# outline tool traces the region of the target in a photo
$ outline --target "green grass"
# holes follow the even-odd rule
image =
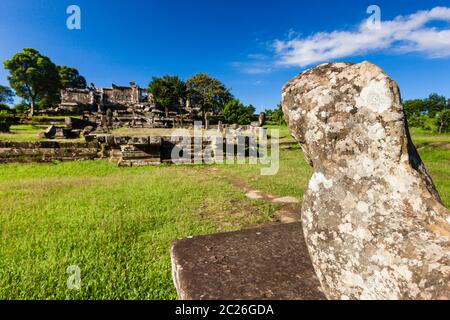
[[[420,155],[428,171],[431,176],[444,204],[448,208],[450,208],[450,149],[446,149],[427,147],[423,147],[418,149]]]
[[[229,181],[239,179],[254,187],[277,196],[302,196],[311,171],[297,145],[293,144],[286,127],[281,127],[281,141],[287,143],[281,146],[279,173],[274,176],[260,176],[261,165],[252,166],[246,165],[184,166],[164,165],[159,167],[121,168],[104,161],[73,162],[50,164],[12,164],[0,166],[0,299],[176,299],[176,293],[172,283],[169,250],[171,241],[181,237],[240,229],[273,220],[273,213],[280,207],[263,201],[246,199],[244,192]],[[450,150],[425,144],[418,149],[447,207],[450,207]],[[71,264],[81,268],[81,289],[77,291],[69,290],[65,284],[69,276],[65,270]],[[427,139],[418,132],[413,132],[414,136],[427,142],[446,138],[431,136]]]
[[[38,141],[47,141],[50,139],[42,139],[38,137],[38,134],[48,128],[50,124],[23,124],[19,125],[15,125],[11,126],[9,133],[0,133],[0,141],[25,141],[29,142]],[[84,138],[80,138],[78,139],[64,139],[64,141],[84,141]]]
[[[113,164],[92,161],[51,165],[5,165],[0,168],[0,299],[174,299],[176,295],[171,281],[169,250],[170,241],[186,236],[238,229],[270,220],[275,207],[262,201],[252,201],[225,179],[219,179],[205,167],[186,167],[170,166],[138,168],[118,168]],[[66,283],[68,276],[65,271],[69,265],[78,265],[82,273],[82,286],[80,291],[67,290]]]
[[[413,141],[417,148],[420,148],[432,144],[441,145],[450,148],[450,133],[443,133],[441,134],[420,128],[410,128],[410,131]]]
[[[36,141],[40,140],[38,137],[38,133],[43,131],[49,126],[43,125],[12,125],[9,133],[0,133],[0,140],[7,141]]]

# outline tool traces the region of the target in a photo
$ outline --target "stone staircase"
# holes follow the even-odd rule
[[[157,137],[136,137],[129,140],[120,141],[120,138],[116,138],[115,144],[109,152],[109,160],[116,163],[120,166],[134,166],[157,165],[161,164],[161,139]]]
[[[160,165],[161,161],[160,145],[121,145],[121,150],[122,156],[118,163],[120,167],[121,166],[135,166],[156,165]]]

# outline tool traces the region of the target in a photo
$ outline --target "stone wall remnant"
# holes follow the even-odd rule
[[[30,142],[0,141],[0,163],[25,163],[61,161],[71,161],[92,160],[98,158],[98,149],[99,147],[97,142],[74,142],[40,141]]]
[[[312,166],[314,172],[309,182],[302,208],[302,218],[304,233],[314,267],[326,295],[331,299],[450,299],[450,211],[444,207],[430,177],[411,140],[405,120],[398,85],[378,67],[368,62],[358,64],[342,63],[327,63],[305,71],[287,83],[282,92],[282,106],[291,133],[299,143],[306,159]]]

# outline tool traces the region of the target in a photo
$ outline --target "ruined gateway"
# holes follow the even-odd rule
[[[282,92],[282,105],[291,133],[300,144],[307,160],[312,166],[314,172],[307,189],[302,207],[302,222],[305,237],[314,268],[328,299],[450,299],[450,211],[443,206],[434,185],[411,140],[405,121],[398,86],[379,67],[367,62],[358,64],[342,63],[327,63],[304,72],[287,83]]]

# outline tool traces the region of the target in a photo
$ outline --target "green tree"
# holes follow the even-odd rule
[[[426,121],[427,115],[423,115],[427,113],[425,102],[423,99],[414,99],[412,100],[407,100],[403,103],[403,107],[404,113],[409,127],[424,127]]]
[[[52,102],[58,99],[60,84],[58,70],[55,64],[47,57],[41,54],[36,49],[26,48],[21,52],[14,55],[11,59],[4,62],[5,68],[9,70],[10,74],[8,77],[11,87],[16,91],[16,94],[24,99],[30,107],[29,115],[33,116],[38,102],[45,98],[48,102]]]
[[[407,100],[403,103],[403,107],[404,113],[407,119],[409,119],[413,117],[417,117],[424,113],[426,110],[425,104],[424,100],[420,99],[415,99],[411,100]]]
[[[29,107],[25,101],[23,100],[18,103],[19,104],[14,105],[12,109],[14,113],[24,114],[29,108]]]
[[[252,105],[244,106],[238,99],[232,99],[227,102],[223,108],[222,113],[224,120],[231,124],[240,124],[242,125],[249,124],[252,120],[255,109]]]
[[[270,119],[271,119],[274,112],[274,110],[270,109],[265,109],[264,112],[265,113],[267,118]]]
[[[153,98],[156,104],[165,107],[165,112],[167,118],[170,106],[180,105],[180,99],[186,99],[186,84],[176,76],[165,75],[161,78],[157,77],[153,77],[148,87],[148,92],[153,95]]]
[[[446,97],[438,95],[439,94],[433,93],[431,94],[430,94],[428,98],[424,100],[425,109],[427,113],[430,118],[435,118],[438,113],[446,108],[447,104],[447,100]]]
[[[210,112],[217,113],[223,109],[226,103],[232,99],[232,95],[225,85],[218,80],[202,73],[200,73],[193,76],[186,82],[188,97],[193,105],[199,107],[202,113],[202,118],[205,123],[206,121],[206,112]]]
[[[9,109],[8,104],[14,103],[13,102],[14,92],[8,87],[0,85],[0,110],[4,110],[8,111]]]
[[[277,110],[276,108],[272,115],[272,121],[276,122],[279,125],[286,124],[286,123],[283,111],[282,110],[282,106],[281,104],[277,104]]]
[[[246,108],[246,113],[244,113],[240,119],[240,124],[250,124],[252,121],[254,117],[254,114],[256,110],[254,106],[250,104]]]
[[[65,89],[70,88],[85,89],[87,84],[85,78],[81,75],[80,75],[78,70],[77,69],[65,66],[57,66],[58,70],[60,81],[61,88]]]
[[[446,132],[450,132],[450,108],[446,108],[448,109],[443,110],[438,114],[437,123],[438,129],[440,134],[441,133]]]

